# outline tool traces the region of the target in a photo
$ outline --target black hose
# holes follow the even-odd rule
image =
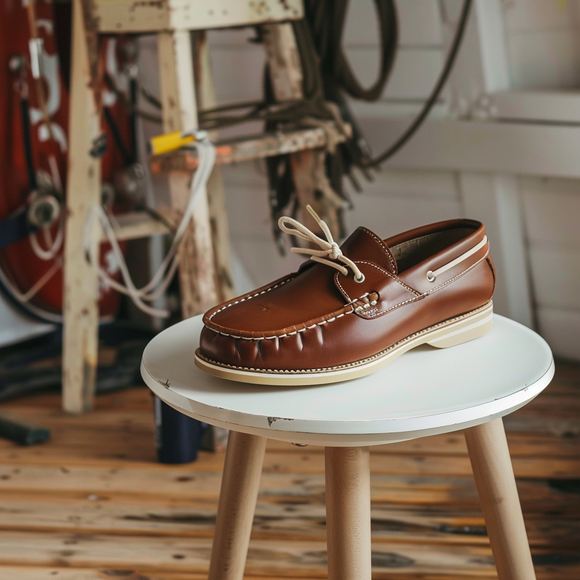
[[[136,78],[130,78],[129,95],[131,106],[129,110],[129,117],[130,145],[131,143],[130,152],[132,163],[136,163],[138,156],[137,122],[137,115],[136,111],[137,103],[138,86]]]
[[[133,162],[133,157],[125,145],[117,124],[114,119],[111,112],[108,107],[103,107],[103,112],[107,125],[109,128],[113,137],[113,139],[118,149],[122,156],[125,165],[131,165]]]
[[[455,63],[464,35],[472,3],[472,0],[464,0],[463,6],[454,39],[449,51],[444,67],[434,88],[419,114],[400,137],[386,150],[381,154],[365,163],[365,167],[374,167],[378,166],[392,156],[404,146],[415,133],[422,124],[429,114],[437,101]]]
[[[319,83],[322,87],[322,104],[319,109],[324,110],[324,100],[337,104],[342,120],[352,128],[352,135],[338,147],[337,157],[341,158],[340,165],[344,174],[351,175],[353,166],[363,170],[371,160],[372,154],[355,117],[351,111],[346,95],[356,99],[370,102],[380,100],[393,68],[397,51],[399,31],[397,12],[394,0],[374,0],[380,39],[380,68],[376,79],[370,86],[364,87],[355,74],[343,49],[343,37],[346,21],[349,0],[305,0],[304,34],[295,33],[304,74],[305,96],[309,98],[305,88],[311,75],[318,75],[320,79]]]
[[[348,0],[306,0],[304,20],[292,21],[299,51],[303,74],[304,100],[276,105],[275,111],[268,107],[268,99],[262,104],[253,102],[228,105],[200,112],[200,121],[203,128],[215,129],[253,120],[267,120],[270,129],[274,128],[276,122],[288,122],[297,121],[306,116],[333,119],[324,103],[325,98],[338,104],[342,118],[353,127],[353,137],[341,147],[346,154],[345,170],[349,173],[349,162],[363,170],[379,166],[403,147],[421,126],[437,102],[454,65],[462,43],[473,0],[464,0],[462,10],[454,38],[441,73],[430,95],[417,116],[399,138],[381,154],[373,158],[354,117],[342,92],[364,100],[375,100],[381,97],[394,63],[398,38],[398,27],[395,3],[391,0],[375,0],[381,39],[381,64],[379,76],[369,88],[363,88],[354,75],[341,46]],[[228,115],[219,114],[226,111],[250,107],[250,112]]]
[[[29,105],[28,99],[25,97],[21,97],[20,102],[21,123],[22,129],[24,154],[26,166],[28,183],[30,191],[36,191],[38,187],[33,158],[32,146],[30,128]]]
[[[305,0],[305,17],[309,24],[310,30],[320,61],[320,67],[325,83],[325,92],[334,92],[337,88],[344,91],[355,99],[372,102],[380,99],[394,65],[398,41],[398,19],[394,0],[374,0],[380,35],[380,66],[377,78],[370,87],[364,88],[354,73],[342,46],[342,42],[349,0]]]

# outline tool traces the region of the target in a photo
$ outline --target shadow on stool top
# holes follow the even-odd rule
[[[350,381],[320,386],[270,387],[233,382],[206,374],[194,365],[194,355],[202,325],[201,316],[188,319],[165,330],[152,340],[144,351],[141,370],[145,382],[158,397],[180,411],[199,420],[238,431],[290,442],[329,446],[355,446],[388,443],[467,428],[513,412],[535,397],[548,385],[554,374],[552,353],[544,340],[528,328],[495,314],[492,332],[480,338],[445,350],[423,346],[408,352],[374,374]]]

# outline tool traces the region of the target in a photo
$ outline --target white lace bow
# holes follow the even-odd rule
[[[316,244],[322,249],[291,247],[292,252],[309,256],[311,260],[333,267],[339,271],[344,275],[348,275],[348,271],[347,267],[351,269],[354,275],[354,280],[359,283],[363,282],[365,278],[364,275],[353,261],[344,255],[336,242],[335,242],[328,226],[318,215],[309,204],[306,208],[316,221],[326,237],[326,240],[318,236],[305,226],[293,218],[286,216],[280,217],[278,223],[281,230],[300,239],[312,243]]]

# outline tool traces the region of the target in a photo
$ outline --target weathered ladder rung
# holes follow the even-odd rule
[[[324,129],[318,127],[285,132],[268,133],[216,143],[216,164],[230,164],[278,155],[326,147],[327,137]],[[153,174],[158,174],[169,171],[191,171],[197,168],[198,162],[196,151],[194,147],[185,147],[177,151],[151,157],[150,167]]]
[[[124,241],[149,237],[150,236],[169,233],[170,231],[166,223],[144,211],[136,211],[116,216],[113,222],[113,227],[115,232],[115,236],[118,241]],[[107,241],[106,237],[103,232],[101,236],[101,241]],[[167,221],[171,222],[171,218],[168,214]]]
[[[275,22],[303,18],[303,8],[301,0],[218,0],[173,0],[151,1],[121,0],[93,0],[84,4],[90,12],[90,21],[95,23],[97,33],[135,33],[186,30],[199,30],[240,26],[249,26],[267,22]]]

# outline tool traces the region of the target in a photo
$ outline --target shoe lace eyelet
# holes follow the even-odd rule
[[[434,282],[436,278],[436,277],[432,271],[428,271],[426,275],[428,281],[430,282]]]
[[[360,278],[354,277],[354,281],[357,283],[361,283],[365,281],[365,275],[361,273],[361,274]]]

